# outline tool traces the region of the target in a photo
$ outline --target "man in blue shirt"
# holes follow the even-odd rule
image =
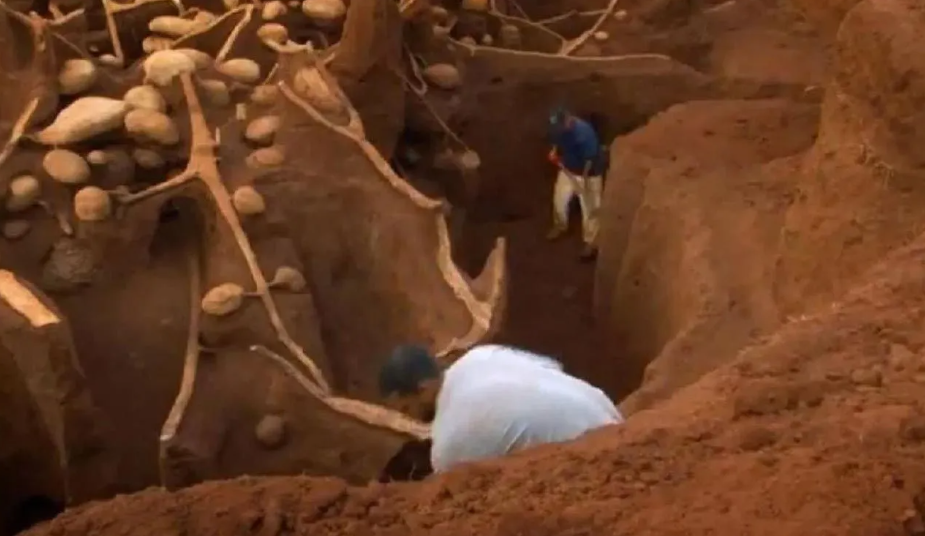
[[[554,146],[548,158],[560,169],[554,186],[553,205],[553,224],[547,238],[554,241],[567,231],[568,223],[568,207],[571,200],[577,196],[581,205],[584,248],[582,255],[582,259],[591,260],[596,256],[596,237],[598,229],[598,212],[601,202],[602,184],[606,161],[604,152],[597,134],[591,124],[564,109],[560,108],[552,111],[549,117],[550,137]]]
[[[623,422],[623,417],[610,399],[601,390],[564,372],[560,363],[552,358],[511,347],[498,345],[482,345],[474,347],[444,370],[427,350],[418,346],[406,345],[397,347],[383,364],[380,373],[380,392],[389,405],[419,419],[431,422],[431,461],[435,472],[444,472],[460,464],[503,456],[531,446],[572,440],[593,429]]]

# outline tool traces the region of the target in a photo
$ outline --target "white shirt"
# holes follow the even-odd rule
[[[432,425],[432,443],[431,459],[435,472],[442,472],[460,463],[501,456],[533,445],[571,440],[594,428],[623,422],[623,418],[611,400],[599,389],[564,372],[560,363],[547,357],[508,347],[496,345],[483,345],[470,350],[446,370],[442,387],[437,399],[435,418]]]

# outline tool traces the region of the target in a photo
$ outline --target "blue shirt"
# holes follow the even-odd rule
[[[552,134],[554,144],[563,167],[574,174],[581,176],[584,171],[584,167],[588,161],[593,162],[588,176],[601,176],[604,171],[604,161],[598,136],[593,127],[587,122],[578,118],[573,118],[572,128],[554,127]]]
[[[593,429],[622,422],[623,418],[612,402],[601,390],[564,372],[558,362],[553,359],[514,348],[497,345],[482,345],[472,349],[447,369],[437,401],[435,418],[431,430],[432,443],[431,458],[435,472],[442,472],[462,463],[502,456],[534,445],[572,440]]]

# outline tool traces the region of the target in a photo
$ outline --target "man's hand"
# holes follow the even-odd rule
[[[586,182],[588,178],[591,169],[593,165],[593,161],[589,160],[587,160],[584,165],[583,168],[582,173],[582,177],[585,181]]]
[[[554,146],[550,151],[547,156],[548,160],[553,164],[557,166],[560,166],[560,161],[558,155],[557,150]]]

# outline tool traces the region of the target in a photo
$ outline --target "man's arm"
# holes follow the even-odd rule
[[[582,173],[582,177],[586,179],[589,175],[591,169],[593,165],[593,160],[587,159],[586,158]]]
[[[507,413],[498,409],[506,407],[504,401],[494,397],[474,399],[465,396],[462,400],[449,401],[454,407],[446,408],[440,418],[432,427],[431,465],[435,473],[445,472],[461,464],[502,456],[508,453],[521,432],[522,428],[511,423]]]
[[[582,154],[583,165],[582,176],[586,179],[600,156],[600,143],[597,135],[592,126],[586,122],[582,122],[576,130],[576,134],[578,137],[578,146]]]

